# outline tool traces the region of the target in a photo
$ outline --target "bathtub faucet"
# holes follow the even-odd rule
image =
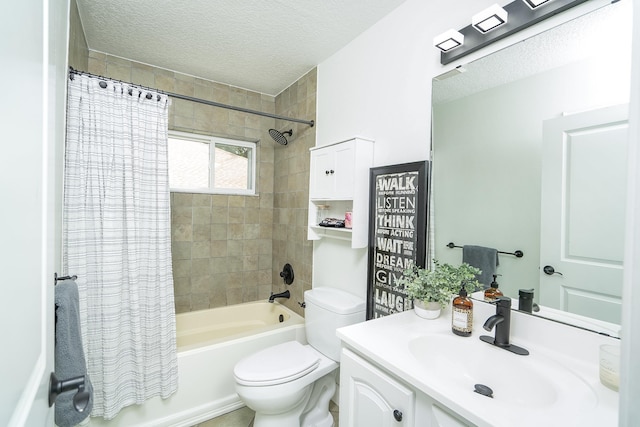
[[[287,290],[281,293],[273,294],[273,291],[271,294],[268,301],[271,303],[273,303],[276,298],[286,298],[286,299],[290,298],[290,294],[289,290]]]

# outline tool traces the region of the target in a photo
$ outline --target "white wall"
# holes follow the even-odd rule
[[[324,145],[358,135],[375,140],[374,166],[394,164],[428,159],[430,140],[430,128],[431,78],[440,73],[439,54],[432,44],[433,37],[451,27],[461,27],[468,24],[472,13],[492,4],[494,0],[457,0],[454,8],[449,0],[407,0],[406,2],[340,51],[318,66],[317,145]]]
[[[495,3],[495,0],[456,0],[455,5],[449,0],[408,0],[345,47],[318,66],[317,114],[317,145],[321,146],[359,136],[375,140],[374,166],[387,165],[428,159],[430,139],[431,93],[431,79],[439,74],[521,40],[607,3],[603,0],[592,0],[494,44],[446,66],[439,65],[440,55],[432,43],[433,37],[451,28],[459,29],[469,25],[472,15]],[[510,3],[503,0],[499,4]]]
[[[430,146],[431,78],[441,73],[438,51],[432,45],[433,37],[453,26],[457,28],[468,25],[472,13],[493,4],[495,0],[458,0],[455,8],[446,0],[408,0],[403,4],[345,47],[318,66],[317,113],[316,139],[318,147],[359,136],[374,140],[374,167],[429,159]],[[314,244],[314,269],[313,286],[333,284],[365,298],[367,282],[367,249],[353,249],[336,241],[324,240]],[[358,260],[352,264],[344,260]]]
[[[432,37],[450,28],[461,28],[468,25],[473,14],[494,3],[494,0],[456,0],[455,4],[448,0],[408,0],[394,11],[340,51],[318,66],[317,145],[324,145],[359,135],[376,140],[374,160],[375,166],[428,159],[430,138],[430,116],[431,78],[459,64],[465,63],[607,3],[600,0],[592,0],[509,38],[444,67],[438,65],[439,55],[432,46]],[[631,339],[623,341],[626,353],[623,362],[632,377],[623,381],[621,395],[621,425],[632,425],[640,410],[634,403],[632,391],[637,391],[640,383],[640,368],[631,369],[632,354],[640,352],[640,336],[630,328],[634,320],[638,320],[638,310],[627,310],[626,322],[630,339],[632,331],[637,334]],[[366,288],[366,270],[359,266],[351,271],[344,265],[340,270],[343,283],[351,283],[355,293],[363,293]],[[320,256],[314,252],[314,269],[336,268]],[[632,281],[638,282],[636,271],[625,280],[629,297],[640,303],[637,291],[633,296],[630,290]],[[635,105],[631,111],[631,123],[636,125],[640,117],[639,99],[636,91]],[[340,251],[349,249],[338,247],[330,252],[332,261],[340,258]],[[637,7],[634,12],[634,24],[640,26],[640,15]],[[636,227],[640,226],[637,219],[628,221]],[[636,46],[636,70],[640,55]],[[630,261],[626,266],[633,270]]]
[[[408,0],[353,41],[318,66],[316,145],[321,146],[359,136],[374,140],[374,167],[429,159],[431,135],[431,82],[432,78],[458,65],[469,62],[607,3],[603,0],[593,0],[501,41],[446,66],[441,66],[439,53],[432,43],[433,37],[451,28],[459,29],[470,24],[471,16],[494,3],[494,0],[456,0],[454,8],[450,0]],[[345,245],[328,246],[324,243],[320,251],[314,249],[314,269],[339,269],[341,283],[349,283],[353,293],[365,296],[367,275],[366,262],[353,265],[340,266],[335,260],[355,258],[359,260],[366,259],[367,249],[356,250],[358,254],[346,253]]]

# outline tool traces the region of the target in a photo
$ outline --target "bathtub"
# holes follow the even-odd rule
[[[99,417],[91,418],[90,426],[188,427],[245,406],[235,392],[233,367],[240,359],[268,346],[288,341],[295,340],[306,343],[303,318],[279,303],[254,302],[180,314],[176,315],[178,355],[179,385],[177,392],[168,399],[154,398],[147,401],[142,405],[135,405],[124,408],[114,420],[106,421]]]

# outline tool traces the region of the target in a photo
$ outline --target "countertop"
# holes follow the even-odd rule
[[[494,331],[486,332],[482,327],[484,320],[492,314],[493,306],[486,304],[475,304],[473,334],[469,337],[458,337],[451,332],[451,309],[445,310],[438,319],[429,320],[418,317],[412,310],[338,329],[337,334],[345,347],[349,348],[411,387],[422,392],[467,420],[479,426],[581,426],[618,426],[618,393],[607,388],[600,383],[598,369],[598,348],[601,343],[619,342],[597,334],[516,312],[512,314],[512,326],[511,343],[526,348],[532,353],[528,356],[518,356],[478,340],[480,335],[493,335]],[[492,351],[507,353],[514,358],[514,363],[522,363],[523,370],[530,364],[552,361],[562,375],[576,374],[582,383],[577,394],[560,390],[555,404],[550,406],[532,404],[528,402],[507,402],[497,394],[493,399],[447,385],[448,372],[434,372],[433,367],[427,366],[411,353],[409,343],[416,338],[432,334],[448,336],[469,349],[470,359],[474,353]],[[500,375],[500,366],[486,366],[486,372],[492,375]],[[508,380],[517,382],[519,378],[512,378]]]

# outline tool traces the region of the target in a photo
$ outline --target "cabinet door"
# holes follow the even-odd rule
[[[442,408],[435,404],[433,404],[431,408],[431,427],[469,427],[473,425],[452,414],[448,411]]]
[[[389,427],[414,426],[415,397],[414,392],[348,350],[343,349],[341,358],[340,397],[340,416],[339,425],[347,427]]]
[[[333,198],[333,194],[335,178],[334,151],[328,148],[312,152],[311,157],[311,178],[310,199],[328,199]]]
[[[353,143],[347,143],[336,146],[334,154],[335,157],[334,162],[334,199],[351,199],[354,197],[355,177],[356,160],[355,157],[355,147]]]

